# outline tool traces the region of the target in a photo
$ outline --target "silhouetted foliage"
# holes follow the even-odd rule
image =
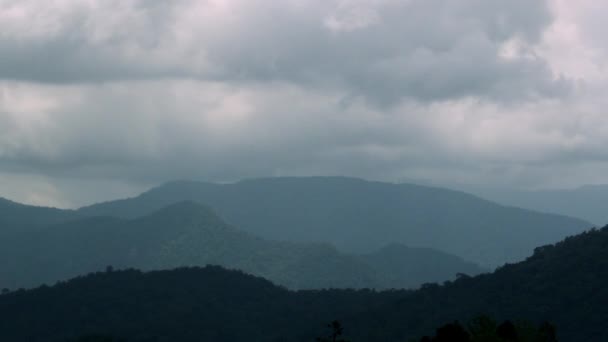
[[[416,291],[322,290],[293,292],[277,286],[263,279],[218,267],[184,268],[171,271],[142,272],[133,270],[119,270],[92,274],[54,285],[30,290],[19,290],[0,296],[0,341],[23,341],[36,342],[61,341],[94,332],[101,332],[126,338],[130,342],[163,341],[240,341],[309,342],[327,334],[315,328],[322,322],[337,319],[348,328],[348,338],[355,342],[400,341],[438,333],[440,339],[453,334],[466,341],[465,329],[471,342],[501,342],[514,337],[523,342],[542,342],[571,341],[608,342],[608,311],[605,306],[608,299],[608,227],[566,239],[558,244],[537,249],[535,254],[523,262],[504,266],[491,274],[461,279],[441,285],[428,285]],[[499,321],[484,317],[477,318],[465,326],[453,323],[443,329],[436,328],[445,322],[464,321],[485,312]]]
[[[343,333],[343,329],[344,330],[339,321],[335,320],[328,324],[327,323],[327,327],[331,330],[331,332],[328,336],[324,337],[317,337],[316,341],[319,342],[350,342],[342,337]]]
[[[436,336],[431,340],[434,342],[470,342],[470,335],[462,326],[457,320],[455,323],[447,324],[437,329]]]
[[[530,323],[525,321],[515,324],[508,319],[499,325],[492,319],[487,316],[480,316],[470,322],[467,329],[458,322],[447,324],[437,329],[434,337],[425,336],[420,339],[420,342],[557,342],[555,335],[555,330],[551,324],[544,323],[537,327]]]
[[[518,341],[518,334],[515,326],[511,321],[507,320],[498,326],[496,330],[496,334],[497,336],[505,341]]]
[[[92,334],[88,335],[84,335],[78,338],[74,339],[69,339],[65,341],[67,342],[127,342],[126,340],[114,337],[109,335],[97,334]]]

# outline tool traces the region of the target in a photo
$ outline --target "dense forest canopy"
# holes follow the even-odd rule
[[[557,244],[537,248],[533,256],[522,262],[505,266],[492,273],[472,277],[464,276],[443,285],[429,284],[417,291],[324,290],[292,292],[259,278],[217,267],[191,268],[143,273],[135,270],[118,271],[110,269],[49,287],[15,291],[0,296],[0,340],[23,339],[34,342],[72,338],[87,334],[103,333],[122,337],[132,341],[198,341],[202,340],[227,341],[310,341],[325,334],[322,323],[339,319],[345,328],[344,336],[353,341],[406,341],[426,335],[431,336],[439,326],[456,320],[465,322],[484,313],[498,320],[526,320],[536,325],[548,320],[557,326],[557,339],[567,342],[585,341],[602,342],[608,338],[606,301],[608,297],[608,227],[569,238]]]

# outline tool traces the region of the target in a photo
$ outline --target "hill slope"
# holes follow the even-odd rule
[[[352,256],[341,253],[328,244],[279,242],[269,241],[238,230],[226,224],[208,208],[194,202],[180,202],[146,216],[131,220],[103,217],[89,218],[35,231],[28,231],[0,241],[0,259],[7,260],[0,265],[0,287],[18,288],[35,286],[45,283],[51,283],[81,274],[104,269],[108,264],[117,267],[134,267],[146,270],[164,269],[187,266],[221,265],[264,277],[276,283],[293,289],[308,288],[360,288],[415,287],[427,282],[451,279],[459,272],[478,274],[482,271],[479,267],[456,258],[434,251],[418,253],[414,249],[408,254],[387,255],[384,259],[378,255],[362,256]],[[435,272],[422,273],[417,271],[420,260],[431,265]],[[447,259],[451,262],[442,265]],[[404,247],[401,251],[409,251]]]
[[[389,298],[390,294],[380,296],[370,291],[313,292],[297,295],[275,286],[263,279],[214,267],[209,267],[202,269],[184,269],[146,273],[135,271],[123,271],[94,274],[54,286],[0,296],[0,341],[59,342],[85,334],[107,333],[127,338],[130,342],[163,341],[197,342],[202,341],[228,342],[245,341],[287,341],[282,337],[294,338],[299,341],[312,341],[322,330],[323,323],[334,317],[370,308]]]
[[[484,313],[500,319],[515,318],[537,321],[547,320],[557,324],[560,341],[608,341],[608,310],[605,305],[608,300],[608,225],[602,229],[571,237],[557,244],[537,248],[533,256],[522,262],[505,266],[492,273],[471,278],[463,277],[444,286],[429,285],[414,293],[374,311],[346,321],[359,336],[370,336],[369,326],[380,325],[389,327],[382,336],[376,335],[373,340],[398,340],[415,332],[419,335],[431,333],[434,323],[462,320]]]
[[[582,218],[600,226],[608,224],[608,185],[599,185],[595,186],[585,186],[573,189],[538,190],[534,191],[514,191],[495,189],[473,189],[471,190],[483,197],[497,202],[521,207],[544,212],[557,213]]]
[[[68,210],[63,210],[52,208],[23,205],[0,197],[0,235],[10,233],[36,229],[45,226],[68,221],[77,217],[75,212]]]
[[[193,182],[174,182],[149,191],[135,198],[105,203],[79,209],[79,215],[109,215],[128,218],[144,215],[177,201],[192,200],[209,205],[230,223],[242,229],[267,238],[282,240],[328,242],[345,251],[354,252],[369,252],[394,242],[417,247],[428,247],[444,251],[483,265],[496,266],[508,261],[519,261],[530,255],[535,246],[556,242],[563,238],[591,227],[591,223],[563,216],[539,213],[512,207],[501,206],[465,193],[415,185],[380,183],[340,177],[312,177],[308,178],[277,178],[250,180],[227,185]]]
[[[416,291],[369,292],[345,290],[288,292],[261,279],[217,268],[191,269],[146,273],[127,271],[103,273],[76,279],[50,288],[46,287],[28,291],[20,291],[0,296],[0,340],[50,341],[91,332],[112,333],[138,342],[153,337],[158,341],[308,341],[321,334],[320,325],[333,318],[342,319],[347,336],[354,341],[405,341],[409,338],[431,333],[437,326],[457,319],[463,321],[481,313],[488,313],[499,319],[528,319],[534,322],[548,320],[556,324],[560,342],[602,342],[608,340],[608,310],[605,305],[608,297],[608,227],[567,239],[554,246],[538,248],[533,256],[523,262],[503,267],[493,273],[471,278],[465,277],[444,286],[430,285]]]

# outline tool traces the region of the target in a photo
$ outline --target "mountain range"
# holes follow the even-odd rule
[[[208,207],[192,202],[179,202],[142,217],[131,219],[123,219],[108,217],[94,217],[78,219],[44,228],[14,233],[0,240],[0,286],[10,288],[29,287],[47,284],[89,272],[102,270],[111,265],[118,268],[134,267],[145,270],[167,269],[185,266],[219,265],[267,278],[275,283],[292,289],[333,288],[411,288],[430,282],[439,282],[454,278],[457,273],[478,274],[484,270],[459,258],[432,249],[412,248],[394,244],[370,254],[348,255],[325,243],[312,243],[273,241],[257,237],[227,224]]]
[[[598,226],[602,226],[608,223],[608,212],[605,205],[608,201],[608,185],[588,185],[577,188],[569,189],[521,190],[512,190],[496,188],[491,188],[471,187],[467,190],[480,196],[503,204],[516,206],[542,212],[553,213],[558,213],[584,219]]]
[[[191,268],[144,273],[134,270],[108,271],[83,276],[49,287],[9,292],[0,296],[0,341],[60,341],[86,334],[105,334],[123,337],[131,341],[310,341],[324,333],[323,324],[336,318],[342,322],[345,336],[354,341],[405,341],[432,333],[435,327],[455,320],[466,321],[480,314],[488,314],[500,320],[507,318],[528,320],[532,324],[547,320],[556,325],[559,342],[602,342],[608,340],[608,311],[605,304],[608,300],[608,227],[568,238],[556,244],[536,248],[532,256],[521,262],[503,266],[492,273],[471,277],[463,275],[458,279],[443,285],[429,284],[416,291],[409,290],[376,292],[367,290],[288,291],[263,279],[217,267]]]
[[[169,183],[153,189],[133,198],[97,204],[79,209],[76,214],[87,216],[105,215],[126,218],[133,218],[145,215],[179,201],[190,200],[208,205],[229,223],[246,231],[271,240],[330,243],[343,251],[353,253],[371,252],[394,242],[413,247],[428,247],[455,255],[486,267],[496,267],[508,262],[523,260],[537,246],[556,242],[570,235],[576,234],[592,227],[591,223],[579,219],[553,214],[547,214],[497,204],[463,192],[409,184],[395,184],[340,177],[306,177],[302,178],[274,178],[249,180],[228,184],[220,184],[184,181]]]

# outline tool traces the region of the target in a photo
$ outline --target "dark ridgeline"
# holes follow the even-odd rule
[[[556,242],[566,237],[590,228],[592,224],[581,220],[558,215],[540,213],[496,204],[462,192],[408,184],[392,184],[340,177],[308,177],[304,178],[276,178],[249,180],[223,185],[198,182],[179,182],[169,183],[131,199],[108,202],[79,209],[78,215],[106,215],[129,218],[142,216],[179,201],[190,200],[208,205],[229,223],[256,235],[275,240],[328,242],[346,252],[370,252],[395,242],[411,246],[429,247],[455,255],[484,266],[499,266],[505,263],[523,260],[537,246]]]
[[[109,264],[119,268],[136,268],[144,270],[168,269],[183,266],[202,266],[212,264],[240,270],[269,279],[275,283],[293,289],[336,288],[413,288],[427,282],[439,282],[454,278],[457,273],[479,274],[482,269],[457,257],[433,250],[392,245],[368,255],[351,255],[340,252],[329,244],[280,242],[265,240],[228,225],[206,206],[192,202],[181,202],[162,209],[149,215],[131,220],[102,217],[91,217],[36,230],[28,230],[0,239],[0,288],[32,287],[104,269]]]
[[[137,271],[108,271],[79,278],[53,286],[26,291],[16,291],[0,296],[0,341],[57,341],[88,334],[108,334],[125,338],[131,341],[313,341],[318,336],[327,336],[322,323],[338,319],[344,328],[342,338],[352,341],[406,341],[436,334],[436,328],[455,321],[465,322],[481,314],[486,314],[500,322],[511,318],[516,332],[520,331],[516,320],[527,320],[536,325],[548,320],[556,325],[559,342],[603,342],[608,340],[608,309],[608,227],[571,237],[555,245],[536,248],[533,256],[522,262],[504,266],[493,273],[473,277],[461,276],[458,280],[442,285],[428,285],[417,291],[395,291],[383,292],[343,290],[290,292],[263,279],[216,267],[192,268],[144,273]],[[514,330],[507,325],[500,328],[500,333],[508,335]],[[454,332],[459,328],[452,325],[442,331]]]

